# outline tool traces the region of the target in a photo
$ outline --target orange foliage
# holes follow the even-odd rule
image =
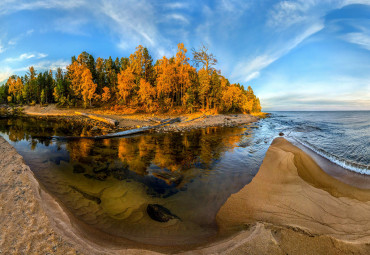
[[[123,70],[119,73],[117,77],[118,79],[118,85],[117,85],[119,97],[125,104],[128,104],[129,98],[136,86],[135,81],[135,76],[131,67],[126,68],[128,69]]]
[[[82,87],[81,95],[82,93],[83,100],[86,106],[88,99],[91,107],[91,101],[95,94],[95,91],[97,86],[92,80],[92,75],[89,69],[88,68],[84,68],[84,70],[82,74],[82,84],[81,89]]]
[[[140,82],[140,87],[138,92],[139,100],[140,98],[140,103],[144,105],[146,109],[147,110],[153,105],[153,101],[156,94],[155,88],[151,86],[149,82],[148,83],[145,79],[141,79]]]
[[[101,101],[104,102],[108,102],[108,101],[111,97],[110,89],[108,87],[104,87],[103,90],[104,92],[102,94]]]

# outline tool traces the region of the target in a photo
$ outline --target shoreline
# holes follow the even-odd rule
[[[154,129],[155,132],[180,132],[189,131],[193,129],[197,129],[211,127],[234,127],[249,124],[269,115],[267,113],[262,113],[258,115],[244,114],[240,113],[236,114],[210,114],[204,113],[182,114],[150,114],[146,113],[132,114],[118,114],[108,110],[98,109],[91,109],[73,108],[69,109],[63,108],[57,108],[56,105],[49,105],[44,107],[39,105],[34,106],[24,106],[23,117],[31,117],[51,119],[64,119],[68,121],[73,121],[92,128],[96,127],[105,132],[112,132],[138,128],[149,126],[155,126],[160,122],[170,118],[180,118],[180,122],[167,125]],[[76,113],[77,112],[92,114],[98,117],[107,118],[117,121],[118,126],[114,127],[103,122],[95,120],[82,116]]]
[[[326,158],[320,155],[308,147],[291,138],[287,138],[287,140],[307,154],[317,163],[320,168],[331,176],[346,184],[360,188],[366,189],[370,189],[370,176],[366,174],[361,173],[345,168]]]
[[[4,152],[0,157],[0,162],[2,170],[1,187],[6,187],[1,194],[1,200],[5,202],[4,209],[0,211],[0,216],[6,220],[0,226],[1,232],[5,234],[1,239],[0,251],[11,251],[17,242],[18,252],[44,252],[73,253],[77,251],[88,254],[155,254],[162,253],[207,254],[212,253],[221,254],[283,254],[288,253],[313,254],[334,254],[339,252],[345,254],[355,253],[364,254],[370,252],[370,214],[370,191],[350,186],[325,173],[309,155],[282,138],[275,139],[268,151],[261,167],[252,182],[230,197],[218,212],[216,219],[220,233],[203,245],[186,245],[179,247],[163,247],[141,244],[100,233],[77,221],[50,195],[40,185],[29,168],[24,163],[22,157],[1,137],[0,150]],[[19,199],[15,200],[20,194],[24,195]],[[25,185],[20,186],[19,180]],[[51,235],[53,240],[48,240]]]

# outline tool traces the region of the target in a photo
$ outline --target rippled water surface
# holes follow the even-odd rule
[[[269,120],[275,128],[284,132],[295,139],[331,161],[347,169],[364,174],[370,174],[370,111],[344,111],[342,112],[277,112],[273,113],[273,117]]]

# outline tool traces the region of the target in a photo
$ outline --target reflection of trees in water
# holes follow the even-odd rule
[[[19,118],[9,118],[0,120],[0,132],[7,134],[9,138],[12,142],[17,142],[22,140],[26,140],[31,142],[31,148],[33,151],[38,143],[48,146],[52,144],[51,136],[60,135],[60,136],[67,135],[78,134],[78,135],[82,134],[83,135],[88,133],[87,128],[75,123],[76,122],[65,120],[47,120],[36,118],[38,117],[33,118],[29,117],[25,118],[17,117]]]
[[[93,140],[89,139],[72,140],[66,142],[66,148],[69,153],[72,165],[80,165],[84,170],[77,167],[76,173],[84,174],[88,178],[93,178],[99,180],[104,180],[111,175],[119,179],[126,179],[128,170],[142,176],[147,175],[149,171],[158,178],[164,179],[168,183],[179,183],[183,178],[182,174],[191,168],[209,169],[213,163],[221,157],[225,151],[234,148],[240,140],[240,128],[207,128],[183,133],[147,134],[138,136],[116,139]],[[12,142],[16,142],[24,139],[30,141],[31,150],[34,150],[39,142],[47,146],[54,143],[49,137],[56,135],[72,134],[77,135],[88,135],[87,129],[75,123],[66,121],[47,121],[34,118],[0,119],[0,131],[7,134]],[[58,140],[57,145],[59,149],[62,143]]]
[[[240,140],[240,129],[212,128],[182,133],[148,134],[139,136],[117,139],[101,140],[97,141],[84,139],[68,142],[67,149],[69,151],[71,160],[79,164],[84,164],[93,166],[92,175],[100,175],[101,169],[108,171],[112,169],[123,168],[128,169],[140,175],[147,175],[149,169],[151,172],[166,171],[170,176],[175,175],[170,173],[182,172],[195,167],[205,169],[210,168],[213,163],[222,156],[224,152],[235,147]]]

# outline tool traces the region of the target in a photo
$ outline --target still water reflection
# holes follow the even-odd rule
[[[230,195],[249,183],[258,170],[268,146],[273,139],[273,135],[260,135],[264,128],[263,123],[256,123],[237,128],[210,128],[181,133],[148,133],[130,137],[100,140],[91,140],[85,139],[66,141],[58,141],[46,138],[55,135],[90,135],[89,130],[78,125],[63,121],[46,121],[34,118],[17,118],[15,119],[0,119],[0,132],[20,153],[44,187],[61,201],[77,218],[102,231],[141,242],[163,245],[193,243],[199,242],[216,233],[215,217],[220,207]]]

